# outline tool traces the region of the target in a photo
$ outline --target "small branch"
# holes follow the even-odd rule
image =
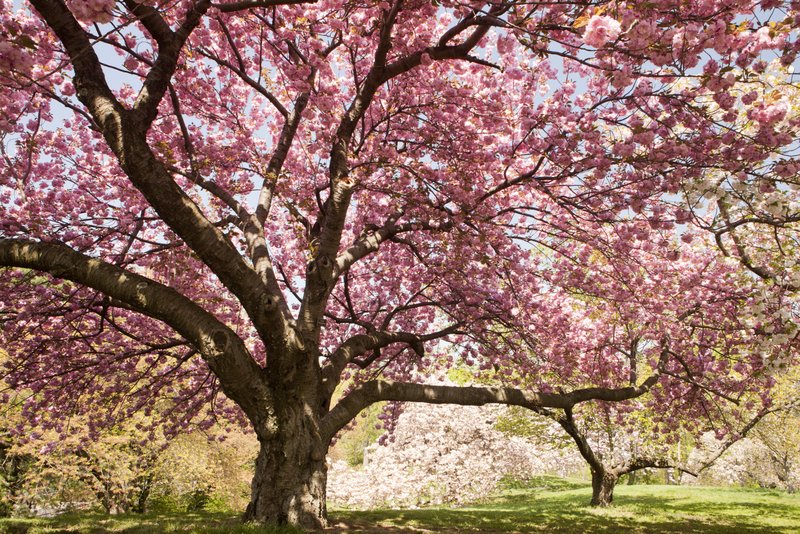
[[[761,411],[757,414],[738,432],[730,436],[723,445],[712,457],[701,463],[695,472],[699,473],[707,469],[717,461],[729,448],[742,439],[767,415],[785,410],[791,409],[798,406],[799,401],[787,405],[783,405]]]
[[[163,44],[167,44],[175,37],[174,33],[156,8],[147,4],[131,0],[125,0],[125,4],[132,14],[138,19],[160,46]]]
[[[230,3],[212,3],[211,6],[224,13],[231,13],[250,9],[259,8],[274,7],[282,5],[286,5],[309,4],[316,3],[316,0],[253,0],[251,1],[242,1]]]
[[[328,365],[323,369],[324,380],[331,392],[338,383],[338,377],[348,364],[355,363],[358,356],[372,351],[373,355],[361,361],[359,366],[365,368],[376,359],[375,352],[390,345],[397,343],[403,343],[411,347],[420,357],[424,357],[424,342],[441,338],[458,332],[459,325],[452,325],[446,328],[426,334],[417,334],[405,332],[376,331],[352,336],[338,347],[330,356]]]

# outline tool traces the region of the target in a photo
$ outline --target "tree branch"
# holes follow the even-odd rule
[[[459,325],[452,325],[446,328],[426,334],[417,334],[406,332],[379,331],[354,335],[341,344],[330,356],[328,365],[323,369],[323,377],[326,384],[331,393],[338,383],[338,378],[342,371],[349,363],[353,363],[359,355],[380,349],[396,343],[404,343],[410,346],[420,357],[424,356],[424,343],[433,340],[455,333],[458,329]]]
[[[675,469],[695,477],[699,477],[699,471],[695,471],[687,467],[673,461],[667,458],[641,457],[634,457],[621,466],[613,470],[616,475],[620,476],[631,473],[635,471],[647,468],[668,469]]]
[[[618,388],[585,388],[566,393],[550,393],[526,391],[512,388],[496,387],[468,387],[433,385],[374,380],[360,385],[342,399],[322,420],[320,426],[320,435],[327,439],[332,437],[362,410],[373,403],[383,401],[423,402],[437,404],[479,405],[494,404],[516,405],[536,411],[542,408],[551,408],[570,409],[579,403],[594,400],[616,402],[636,398],[646,393],[657,381],[660,375],[658,371],[639,386]]]
[[[125,4],[134,16],[138,19],[159,45],[170,42],[174,37],[174,33],[155,7],[133,0],[125,0]]]
[[[210,5],[215,8],[224,13],[228,13],[257,8],[273,7],[281,5],[291,5],[311,3],[316,3],[316,0],[253,0],[251,1],[241,1],[229,3],[214,3]]]
[[[743,438],[756,426],[759,421],[769,414],[793,408],[798,405],[799,401],[788,405],[782,405],[760,411],[738,432],[730,436],[724,443],[721,448],[716,451],[710,458],[701,463],[695,472],[699,473],[707,469],[712,465],[732,446]]]
[[[260,420],[262,407],[258,401],[268,394],[262,382],[260,368],[236,333],[194,302],[173,289],[155,281],[99,259],[90,257],[63,245],[14,239],[0,239],[0,266],[35,269],[97,290],[141,313],[165,323],[193,344],[218,378],[226,395],[239,404],[254,421]]]
[[[134,104],[133,109],[141,127],[146,130],[155,118],[158,111],[158,106],[167,90],[171,79],[176,69],[182,48],[193,30],[197,27],[211,4],[210,0],[198,0],[188,12],[183,22],[177,32],[167,34],[162,31],[155,36],[158,43],[158,56],[153,66],[148,73]]]
[[[31,0],[32,5],[63,44],[70,59],[75,72],[73,82],[78,97],[86,106],[112,148],[119,143],[119,116],[125,111],[108,86],[99,60],[86,33],[64,3],[57,0]]]
[[[361,259],[379,250],[381,244],[403,233],[422,230],[439,231],[445,231],[453,228],[453,223],[449,221],[445,222],[412,222],[401,224],[396,224],[404,213],[398,212],[389,217],[382,227],[375,229],[366,229],[358,239],[337,257],[336,262],[338,274],[345,272],[355,263]]]

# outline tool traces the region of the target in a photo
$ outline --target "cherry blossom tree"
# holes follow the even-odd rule
[[[658,384],[662,400],[699,409],[703,388],[762,388],[767,402],[770,367],[797,337],[785,285],[752,286],[737,273],[746,252],[724,249],[735,261],[725,263],[700,235],[713,213],[695,202],[709,180],[730,180],[743,169],[760,169],[740,187],[763,195],[774,176],[797,177],[790,155],[798,118],[784,85],[743,93],[739,88],[771,71],[779,81],[796,57],[800,5],[773,0],[518,2],[295,0],[33,0],[18,4],[3,0],[0,20],[1,202],[2,346],[10,354],[3,367],[10,388],[28,393],[24,415],[58,433],[69,434],[68,414],[89,415],[98,429],[162,402],[174,432],[223,417],[246,420],[261,442],[246,519],[319,527],[325,523],[325,454],[333,436],[366,406],[383,400],[568,409],[585,400],[620,401],[640,396]],[[590,350],[583,325],[615,303],[621,307],[607,324],[646,326],[636,366],[612,350]],[[456,360],[504,373],[508,388],[422,385],[421,377]],[[680,303],[659,292],[661,272],[692,297]],[[736,323],[735,312],[757,304],[760,313]],[[594,366],[599,371],[585,388],[578,374]],[[333,406],[334,391],[342,384],[347,393]]]
[[[652,385],[630,400],[615,403],[582,401],[561,409],[534,406],[529,409],[558,423],[574,442],[592,472],[592,504],[605,507],[612,502],[614,487],[621,476],[648,468],[672,468],[698,474],[717,459],[692,465],[673,459],[669,448],[679,435],[698,437],[712,430],[723,444],[717,456],[745,435],[762,417],[783,407],[774,405],[771,393],[777,383],[762,361],[793,361],[797,346],[785,345],[768,357],[773,339],[755,333],[754,324],[763,316],[761,292],[753,287],[752,278],[738,268],[737,262],[723,257],[711,257],[705,252],[713,247],[707,234],[682,247],[679,258],[659,262],[649,241],[640,248],[626,247],[626,261],[642,267],[634,276],[620,276],[611,252],[594,258],[584,249],[585,262],[577,263],[570,258],[552,260],[550,277],[559,281],[562,292],[550,291],[548,305],[533,322],[555,334],[535,341],[513,367],[478,373],[479,380],[491,383],[511,382],[535,389],[548,386],[560,391],[608,387],[612,384]],[[782,303],[765,314],[776,318],[772,330],[795,332],[796,326],[779,320]],[[687,284],[687,280],[701,280],[701,273],[712,276],[700,285]],[[612,236],[605,242],[612,250],[620,236]],[[499,342],[520,343],[511,334]],[[588,289],[582,282],[588,275],[593,278]],[[642,377],[643,368],[651,375]]]
[[[669,469],[697,478],[704,471],[715,465],[724,452],[736,445],[767,415],[783,408],[763,409],[755,414],[742,414],[742,410],[728,409],[726,417],[718,416],[700,421],[694,420],[685,427],[667,429],[668,433],[661,433],[653,422],[654,418],[642,405],[626,406],[623,402],[617,405],[606,403],[598,406],[582,405],[576,410],[568,409],[561,412],[543,408],[536,412],[557,422],[570,437],[590,469],[592,485],[591,505],[603,507],[612,505],[615,488],[621,477],[646,469]],[[682,439],[714,441],[710,447],[714,452],[701,458],[682,458],[680,449],[673,448]],[[744,415],[750,419],[742,421]]]

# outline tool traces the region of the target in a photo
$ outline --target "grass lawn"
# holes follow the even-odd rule
[[[505,491],[483,503],[460,507],[434,507],[415,510],[399,510],[351,511],[336,509],[330,511],[332,533],[357,532],[535,532],[558,533],[727,533],[732,534],[773,533],[800,534],[800,495],[789,495],[777,491],[752,489],[668,486],[618,486],[614,506],[607,509],[597,509],[587,506],[591,490],[587,484],[552,478],[539,478],[526,488]],[[239,525],[234,514],[188,514],[107,517],[102,515],[61,516],[54,519],[0,519],[0,532],[17,534],[52,533],[125,533],[136,534],[168,532],[287,534],[297,532],[290,529],[270,529]]]

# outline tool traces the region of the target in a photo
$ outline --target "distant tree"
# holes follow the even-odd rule
[[[89,436],[85,421],[76,416],[70,423],[72,428],[69,434],[61,436],[53,430],[45,430],[22,423],[9,434],[8,451],[12,458],[25,459],[25,470],[17,477],[18,495],[26,495],[25,502],[14,503],[21,509],[56,509],[73,506],[99,505],[109,514],[144,512],[154,479],[154,469],[159,456],[168,443],[160,432],[155,432],[147,439],[143,439],[140,431],[131,423],[108,428]]]
[[[33,461],[33,457],[13,450],[13,443],[8,432],[4,431],[0,438],[0,517],[10,516],[21,497],[21,492],[25,475]]]

